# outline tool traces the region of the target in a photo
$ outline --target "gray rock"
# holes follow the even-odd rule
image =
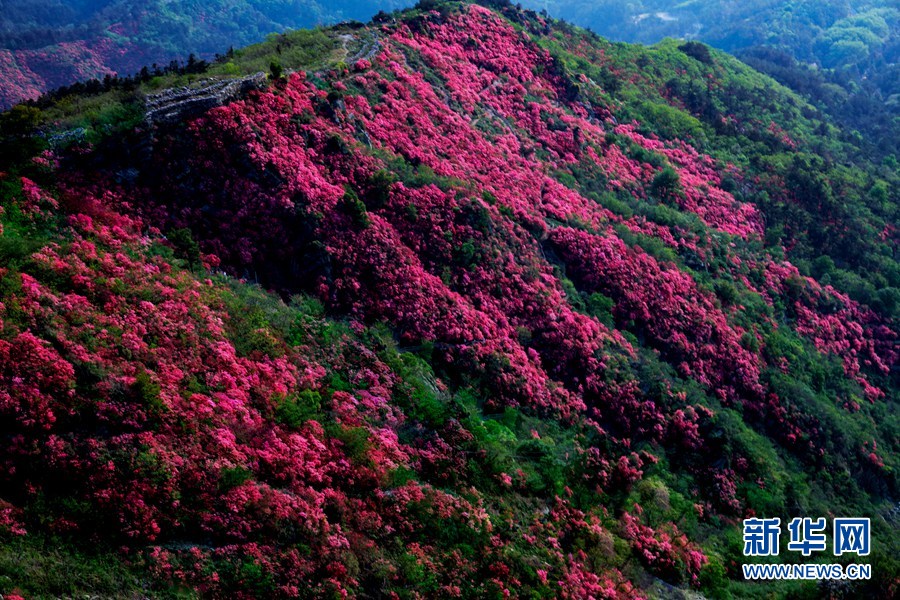
[[[147,96],[145,118],[149,124],[171,123],[202,114],[209,110],[240,98],[251,90],[264,88],[268,76],[263,72],[258,72],[252,75],[237,79],[218,80],[212,79],[203,80],[200,87],[190,87],[170,88],[156,94]]]

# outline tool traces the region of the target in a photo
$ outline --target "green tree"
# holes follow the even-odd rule
[[[671,166],[667,166],[655,176],[651,184],[651,193],[658,198],[665,200],[672,200],[678,196],[681,192],[681,184],[679,175]]]

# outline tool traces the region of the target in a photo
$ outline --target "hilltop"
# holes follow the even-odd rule
[[[697,591],[708,597],[825,597],[837,588],[808,581],[762,586],[742,581],[742,517],[870,516],[874,534],[872,556],[817,559],[873,563],[872,581],[838,583],[846,595],[886,598],[897,592],[898,335],[897,164],[869,160],[854,136],[776,81],[705,45],[668,40],[651,48],[618,43],[503,3],[426,2],[370,22],[286,33],[199,67],[67,88],[0,115],[0,557],[0,594],[188,597],[672,597]]]

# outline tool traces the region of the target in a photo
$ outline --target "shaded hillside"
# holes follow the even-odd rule
[[[0,258],[0,593],[244,597],[655,597],[695,588],[708,597],[827,597],[833,588],[806,581],[757,586],[742,580],[741,519],[748,516],[869,516],[874,532],[872,556],[818,559],[873,563],[873,580],[839,586],[849,596],[885,598],[897,593],[898,297],[896,167],[868,162],[850,137],[797,96],[722,52],[672,41],[651,48],[619,44],[496,2],[480,5],[432,2],[366,25],[286,34],[223,59],[203,73],[167,74],[152,82],[69,93],[2,114]],[[270,78],[221,98],[210,92],[262,69]],[[165,119],[147,123],[145,112],[169,101]],[[182,100],[214,96],[212,109]]]

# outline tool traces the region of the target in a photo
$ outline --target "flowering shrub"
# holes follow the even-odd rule
[[[630,540],[633,549],[641,560],[655,573],[669,581],[680,581],[685,578],[697,584],[701,566],[708,562],[707,557],[697,548],[689,543],[685,535],[673,524],[669,531],[655,530],[639,522],[638,517],[626,512],[622,517],[622,526],[625,537]]]
[[[711,299],[700,292],[691,278],[676,269],[664,268],[648,255],[628,249],[620,239],[608,236],[598,236],[567,228],[558,228],[552,232],[550,239],[559,251],[569,270],[591,290],[603,292],[617,301],[617,316],[624,321],[633,322],[671,356],[671,360],[687,375],[715,390],[724,400],[737,396],[750,398],[761,394],[758,359],[740,345],[741,332],[728,324],[725,315],[715,308]]]

